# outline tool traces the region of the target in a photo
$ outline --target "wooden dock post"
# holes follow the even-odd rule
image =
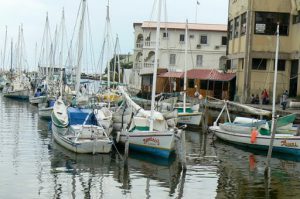
[[[184,131],[180,129],[177,134],[176,139],[177,137],[176,142],[177,158],[179,158],[179,163],[180,167],[184,170],[186,170],[186,157],[185,140],[185,131]]]
[[[126,133],[125,146],[125,150],[124,159],[124,163],[126,166],[128,162],[129,148],[129,133],[126,129]]]

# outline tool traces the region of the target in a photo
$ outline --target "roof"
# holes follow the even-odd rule
[[[227,73],[225,73],[221,71],[214,69],[192,69],[187,71],[187,78],[190,79],[212,80],[215,81],[231,81],[235,76],[236,78],[236,73],[231,73],[233,72]],[[167,72],[160,75],[158,76],[161,77],[165,77],[182,78],[184,77],[184,73],[182,72]]]
[[[188,29],[191,30],[213,31],[223,32],[227,32],[227,25],[221,24],[208,24],[192,23],[188,23]],[[161,29],[169,28],[167,29],[178,29],[185,30],[186,23],[172,22],[162,22],[160,23]],[[151,21],[146,21],[141,24],[142,23],[134,23],[134,27],[136,25],[141,25],[142,28],[156,28],[156,24],[158,23]]]

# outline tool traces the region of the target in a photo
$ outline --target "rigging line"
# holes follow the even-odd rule
[[[42,40],[41,49],[40,53],[39,60],[38,62],[40,63],[41,62],[44,55],[44,45],[46,44],[44,44],[46,36],[46,32],[48,31],[46,31],[48,20],[48,13],[46,17],[46,22],[45,23],[43,35]]]
[[[154,13],[155,9],[156,11],[157,4],[157,0],[154,0],[153,7],[152,5],[152,10],[150,15],[149,22],[152,21]]]
[[[77,24],[79,17],[80,12],[82,4],[82,1],[80,1],[79,7],[77,13],[75,24],[73,30],[72,36],[71,38],[69,47],[68,52],[72,52],[72,48],[73,40],[74,38],[77,25]],[[65,66],[67,64],[67,60],[70,59],[70,62],[72,58],[70,57],[69,57],[71,53],[68,53],[68,55]]]

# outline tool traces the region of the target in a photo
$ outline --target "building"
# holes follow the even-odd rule
[[[229,0],[228,27],[228,49],[227,54],[228,60],[228,67],[232,70],[236,71],[237,81],[236,100],[243,102],[249,102],[251,94],[260,94],[265,88],[272,97],[273,89],[273,84],[276,42],[276,29],[278,21],[280,26],[280,46],[278,66],[277,92],[277,101],[279,101],[283,91],[288,90],[291,97],[294,97],[300,94],[298,73],[300,53],[300,39],[299,35],[300,29],[300,0]]]
[[[216,98],[221,99],[233,100],[235,93],[236,73],[227,72],[225,73],[222,71],[214,69],[192,69],[187,71],[187,86],[186,91],[188,96],[193,97],[196,92],[200,93],[204,97],[208,96]],[[165,86],[168,90],[178,92],[183,91],[184,77],[184,72],[173,72],[171,71],[158,75],[158,81],[160,84]],[[163,90],[159,90],[158,92],[163,92]]]
[[[188,23],[189,35],[187,69],[202,69],[204,68],[209,69],[213,68],[217,69],[225,67],[226,61],[225,57],[226,53],[227,35],[227,25],[209,24],[200,24]],[[156,22],[152,22],[146,21],[147,22],[133,24],[135,37],[134,44],[134,57],[133,74],[130,83],[143,91],[148,91],[151,86],[152,82],[153,69],[155,53],[156,27]],[[168,23],[161,23],[160,42],[160,49],[158,65],[158,72],[173,71],[184,71],[185,31],[186,23]]]

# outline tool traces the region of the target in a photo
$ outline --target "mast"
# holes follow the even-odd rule
[[[186,20],[185,37],[185,46],[184,63],[184,90],[183,107],[183,112],[186,113],[186,91],[187,87],[186,89],[187,81],[187,56],[188,40],[188,20]]]
[[[110,48],[109,35],[110,22],[109,11],[109,0],[108,0],[107,11],[106,21],[107,27],[106,38],[108,42],[107,44],[108,46],[108,51],[109,53]],[[108,70],[107,80],[108,90],[110,87],[110,67],[109,54],[108,52],[107,55],[107,72]]]
[[[120,46],[119,42],[119,38],[117,34],[117,42],[119,50],[119,53],[117,53],[118,65],[118,82],[121,83],[121,74],[120,59],[120,48],[119,44]]]
[[[118,53],[116,51],[117,47],[118,35],[117,35],[114,49],[114,65],[113,78],[113,82],[115,82],[116,67],[116,63],[117,59],[116,61],[117,57],[116,54]]]
[[[13,39],[11,39],[11,48],[10,63],[10,68],[11,78],[12,80],[13,72]]]
[[[64,13],[64,9],[63,7],[62,13],[61,30],[62,37],[61,40],[61,49],[59,54],[60,58],[59,56],[60,73],[60,94],[62,97],[63,87],[62,89],[63,85],[63,66],[62,68],[63,60],[63,47],[64,37],[65,17]]]
[[[7,38],[7,27],[6,25],[5,38],[4,44],[3,55],[3,60],[1,61],[3,61],[2,65],[3,69],[4,72],[5,68],[5,64],[6,52]]]
[[[86,0],[82,0],[82,15],[80,24],[79,33],[79,39],[78,52],[77,63],[76,78],[76,82],[75,89],[77,95],[79,92],[80,85],[81,71],[82,54],[83,48],[83,41],[84,25],[84,21],[86,6]]]
[[[273,87],[273,91],[272,108],[272,117],[271,134],[271,138],[268,152],[267,159],[266,168],[268,168],[270,164],[270,159],[272,155],[273,141],[274,143],[275,133],[276,113],[275,105],[276,99],[275,101],[276,96],[276,92],[277,76],[278,63],[279,45],[279,24],[277,24],[277,28],[276,35],[277,33],[276,42],[276,46],[275,61],[274,78]]]
[[[161,12],[162,0],[159,0],[158,3],[158,11],[157,20],[156,35],[156,39],[155,56],[153,74],[153,82],[152,87],[151,104],[151,109],[150,126],[150,131],[153,131],[153,126],[154,120],[153,116],[154,114],[155,100],[156,88],[157,70],[158,66],[159,50],[160,34],[160,26]]]

